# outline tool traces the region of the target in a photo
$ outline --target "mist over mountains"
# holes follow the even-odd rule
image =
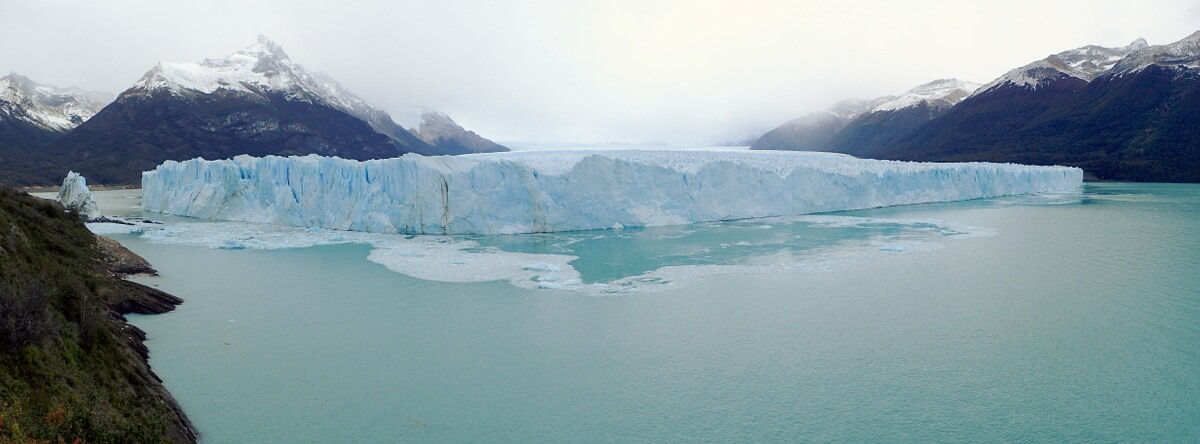
[[[0,78],[0,182],[15,185],[52,185],[70,170],[84,172],[94,184],[137,185],[141,173],[167,160],[230,158],[237,155],[324,155],[360,160],[396,157],[404,154],[447,155],[503,151],[508,149],[456,123],[448,114],[426,109],[405,128],[387,112],[358,97],[330,76],[294,63],[281,46],[261,36],[257,42],[224,58],[185,63],[158,63],[118,96],[41,84],[15,73]],[[866,158],[930,161],[986,161],[1079,166],[1099,180],[1200,181],[1199,123],[1200,36],[1198,32],[1175,43],[1153,46],[1141,38],[1123,47],[1088,46],[1067,50],[1013,69],[984,85],[957,79],[941,79],[919,85],[900,95],[840,101],[828,110],[793,119],[753,140],[752,148],[840,152]]]

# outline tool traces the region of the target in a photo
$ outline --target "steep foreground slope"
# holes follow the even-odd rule
[[[148,366],[144,332],[126,323],[122,313],[161,313],[170,310],[181,301],[160,291],[120,279],[122,274],[148,271],[148,265],[114,242],[91,235],[75,214],[64,212],[60,205],[0,187],[0,296],[0,442],[195,442],[196,435],[191,425]]]

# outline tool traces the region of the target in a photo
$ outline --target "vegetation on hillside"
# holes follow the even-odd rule
[[[127,323],[114,306],[133,311],[146,304],[129,303],[149,298],[164,301],[168,310],[179,300],[122,280],[109,263],[107,253],[75,215],[64,211],[60,205],[0,186],[0,442],[184,442],[196,439],[189,425],[145,362],[144,333]]]

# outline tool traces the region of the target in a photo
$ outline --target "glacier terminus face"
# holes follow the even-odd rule
[[[255,158],[243,155],[230,160],[169,161],[142,175],[143,208],[148,211],[215,220],[245,221],[382,233],[427,234],[512,234],[665,225],[802,214],[1037,193],[1078,191],[1082,184],[1082,172],[1079,168],[980,163],[924,163],[868,160],[832,153],[767,151],[541,151],[427,157],[413,154],[391,159],[360,161],[316,156]]]

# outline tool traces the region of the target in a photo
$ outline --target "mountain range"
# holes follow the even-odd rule
[[[981,87],[937,89],[949,94],[916,95],[909,101],[877,99],[868,111],[845,114],[832,110],[789,121],[755,141],[754,149],[793,149],[841,152],[862,157],[920,161],[982,161],[1081,166],[1092,178],[1110,180],[1200,182],[1200,31],[1173,44],[1152,46],[1141,38],[1124,47],[1086,46],[1061,52],[1012,70]],[[909,95],[939,82],[915,88]],[[890,102],[900,106],[884,106]]]
[[[37,150],[51,143],[91,117],[112,100],[112,96],[106,93],[87,91],[77,88],[60,88],[39,84],[19,74],[12,73],[0,78],[0,182],[21,181],[30,169]]]
[[[117,97],[103,93],[42,85],[15,73],[0,78],[0,183],[12,185],[53,185],[70,170],[82,172],[95,184],[132,185],[140,183],[140,173],[165,161],[195,158],[221,159],[240,155],[326,155],[360,160],[396,157],[406,153],[437,155],[506,151],[504,147],[458,125],[446,114],[427,109],[408,129],[328,76],[294,63],[279,45],[261,36],[256,43],[226,57],[194,63],[159,63]],[[1175,43],[1153,46],[1141,38],[1123,47],[1086,46],[1057,53],[1012,70],[984,85],[947,78],[920,85],[900,95],[839,102],[829,109],[789,121],[755,139],[752,149],[833,151],[869,158],[923,161],[986,161],[1079,166],[1092,178],[1111,180],[1200,182],[1200,36],[1200,31]]]
[[[22,82],[10,80],[0,103],[7,116],[33,116],[24,119],[3,118],[0,129],[0,182],[16,185],[49,185],[61,180],[68,170],[83,172],[93,184],[132,185],[140,183],[140,173],[168,160],[183,160],[198,157],[221,159],[247,153],[254,156],[319,154],[360,160],[395,157],[408,153],[438,155],[501,151],[508,149],[464,129],[443,113],[426,112],[420,127],[410,131],[396,123],[388,113],[367,103],[326,74],[310,71],[292,61],[280,46],[262,36],[256,43],[225,58],[193,63],[159,63],[113,101],[95,93],[36,85],[20,76],[10,75]]]

